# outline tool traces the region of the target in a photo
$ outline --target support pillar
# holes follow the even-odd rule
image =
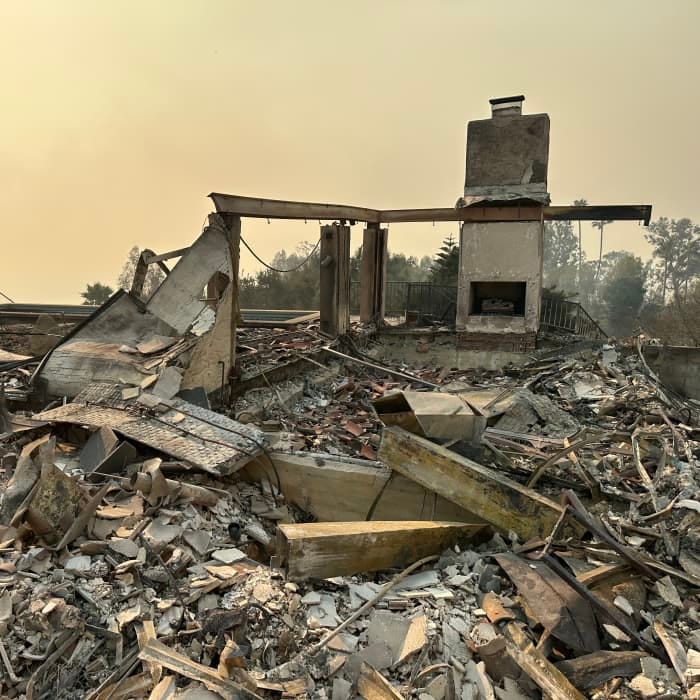
[[[385,308],[385,288],[387,261],[387,249],[388,229],[381,229],[377,223],[369,223],[363,233],[363,239],[362,258],[360,274],[360,320],[364,323],[374,323],[378,326],[383,323]]]
[[[350,227],[337,224],[321,226],[320,262],[320,332],[327,336],[334,337],[345,334],[349,327],[350,316],[349,311],[350,287]]]
[[[227,214],[223,215],[227,233],[228,254],[230,278],[231,296],[230,329],[228,375],[229,379],[238,376],[236,364],[236,333],[240,315],[239,296],[239,270],[241,223],[240,217]]]

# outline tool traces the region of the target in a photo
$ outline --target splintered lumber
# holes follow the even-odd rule
[[[149,697],[149,700],[168,700],[174,697],[177,690],[175,676],[167,676],[160,681],[153,689]]]
[[[367,700],[403,700],[403,696],[377,671],[366,663],[363,662],[357,684],[357,689],[363,699]]]
[[[524,541],[533,538],[544,538],[550,534],[562,514],[561,506],[533,490],[519,484],[490,469],[431,442],[397,427],[384,428],[379,459],[392,469],[467,510],[504,532],[513,531]]]
[[[577,687],[583,690],[588,690],[599,687],[608,681],[616,677],[624,678],[633,677],[641,672],[641,666],[640,659],[649,655],[645,652],[639,651],[613,651],[601,650],[596,652],[557,663],[556,668],[560,671]]]
[[[458,542],[469,540],[485,526],[478,524],[471,525],[453,522],[415,521],[370,521],[366,522],[341,522],[294,524],[283,524],[278,526],[278,553],[284,561],[288,577],[294,580],[309,578],[329,578],[404,566],[417,558],[439,553]]]
[[[567,678],[564,674],[548,661],[516,623],[509,623],[504,630],[504,635],[506,639],[506,650],[511,657],[520,667],[540,688],[545,696],[555,700],[584,700],[584,696]]]
[[[221,678],[214,669],[195,662],[186,656],[171,649],[162,643],[154,639],[150,639],[141,650],[138,656],[143,661],[166,668],[173,672],[202,683],[211,690],[218,693],[224,697],[239,698],[243,700],[262,700],[258,694],[233,681]]]

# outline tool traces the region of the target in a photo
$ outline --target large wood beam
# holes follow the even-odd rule
[[[478,532],[484,528],[483,524],[467,524],[451,522],[417,521],[371,521],[367,522],[330,522],[298,524],[282,524],[278,526],[278,553],[282,558],[289,578],[295,580],[310,578],[328,578],[402,567],[418,559],[441,553],[455,544],[468,541]]]
[[[398,427],[385,427],[379,454],[379,460],[397,472],[482,518],[503,532],[513,531],[524,541],[533,538],[544,538],[551,534],[563,511],[563,507],[535,491],[509,479],[497,472]]]
[[[382,323],[384,316],[384,304],[386,272],[388,256],[387,249],[388,229],[380,228],[378,224],[368,224],[363,234],[363,241],[359,291],[360,297],[360,320],[365,323],[373,322],[378,324]]]
[[[333,338],[346,333],[349,327],[350,265],[350,227],[338,224],[321,226],[320,261],[320,333]]]

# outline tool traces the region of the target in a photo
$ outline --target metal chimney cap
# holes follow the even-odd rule
[[[497,98],[493,98],[489,100],[490,104],[493,106],[506,103],[521,102],[525,100],[525,95],[517,95],[515,96],[503,97]]]

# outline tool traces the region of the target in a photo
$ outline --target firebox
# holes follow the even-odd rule
[[[470,315],[491,315],[520,316],[524,317],[525,313],[526,294],[527,282],[503,282],[485,281],[483,282],[471,282],[470,297]]]

